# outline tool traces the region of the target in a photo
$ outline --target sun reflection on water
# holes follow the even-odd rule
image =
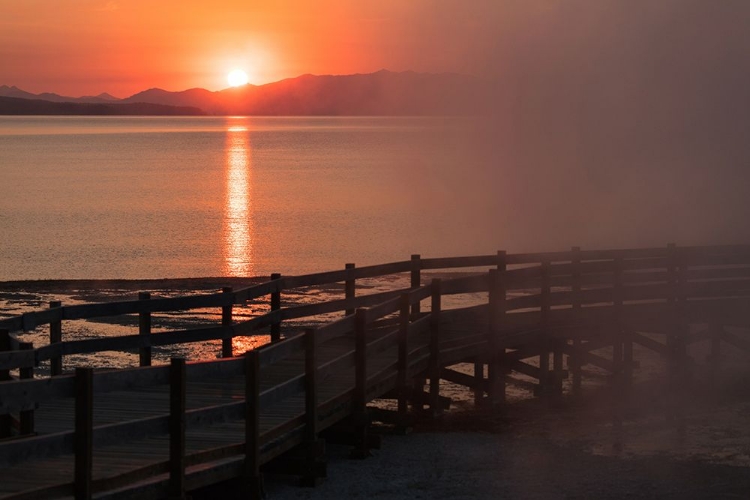
[[[227,127],[226,142],[227,159],[226,164],[226,197],[224,215],[224,274],[228,276],[246,277],[252,275],[252,224],[251,211],[252,207],[251,156],[248,128],[244,125],[235,123]]]

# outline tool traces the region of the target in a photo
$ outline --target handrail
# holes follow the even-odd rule
[[[347,280],[382,276],[410,271],[410,260],[343,270],[284,277],[234,291],[230,294],[221,293],[201,294],[190,296],[109,302],[68,306],[32,312],[0,320],[0,327],[11,331],[28,330],[58,320],[85,319],[115,315],[159,312],[221,306],[240,303],[274,293],[300,287],[335,283]],[[581,266],[581,273],[612,271],[611,262],[595,262],[600,261],[610,261],[616,258],[636,259],[632,262],[626,262],[624,270],[647,269],[658,266],[669,255],[666,247],[613,250],[581,250],[578,255],[582,261]],[[726,245],[722,246],[704,246],[678,247],[678,252],[686,258],[685,264],[692,266],[750,264],[750,245]],[[575,255],[572,251],[554,252],[507,254],[507,264],[536,264],[550,261],[552,275],[569,274],[570,264]],[[497,265],[497,255],[420,259],[420,269],[441,269]],[[537,274],[538,271],[518,270],[510,269],[509,275]]]
[[[667,294],[668,266],[671,258],[678,258],[687,280],[703,280],[707,283],[691,281],[685,291],[689,297],[717,297],[724,293],[744,293],[747,288],[743,280],[750,277],[750,245],[725,245],[721,246],[664,247],[653,248],[502,254],[506,264],[513,266],[505,271],[506,290],[532,290],[542,285],[542,264],[547,263],[551,287],[571,287],[574,267],[581,286],[590,287],[577,294],[582,303],[611,300],[616,259],[620,259],[626,300],[653,299]],[[231,292],[54,307],[0,320],[0,328],[13,332],[71,319],[84,319],[125,314],[139,314],[211,307],[227,307],[264,296],[297,288],[414,271],[415,262],[419,269],[446,269],[497,265],[500,261],[500,253],[492,255],[421,259],[279,278]],[[309,304],[288,306],[229,325],[158,333],[60,342],[21,352],[11,340],[11,351],[0,353],[0,370],[34,366],[42,361],[68,354],[96,352],[103,349],[133,349],[162,345],[231,338],[240,335],[252,335],[260,329],[289,320],[370,306],[378,318],[384,312],[393,313],[398,310],[398,296],[406,290],[396,290]],[[485,273],[443,280],[442,295],[488,291],[489,283]],[[539,307],[541,303],[532,291],[529,296],[509,300],[510,309]],[[562,290],[551,293],[552,306],[566,305],[573,298],[573,292]],[[430,296],[428,285],[409,290],[415,304]]]

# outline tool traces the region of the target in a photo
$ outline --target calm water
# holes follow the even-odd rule
[[[339,268],[349,261],[361,265],[409,258],[411,252],[430,256],[493,252],[499,247],[500,235],[467,222],[474,219],[479,204],[459,194],[466,178],[468,143],[460,138],[467,128],[465,119],[406,118],[76,117],[0,117],[0,280],[63,278],[141,278],[267,275],[272,272],[291,274]]]

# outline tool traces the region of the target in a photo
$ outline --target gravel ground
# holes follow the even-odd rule
[[[685,408],[685,435],[678,434],[676,424],[666,420],[663,411],[649,396],[624,421],[621,450],[614,447],[611,411],[605,391],[578,401],[568,399],[554,407],[540,400],[517,401],[502,417],[477,408],[467,401],[460,402],[438,420],[421,422],[408,436],[393,435],[383,426],[383,446],[365,461],[348,459],[349,447],[328,446],[328,479],[314,489],[297,487],[295,478],[268,476],[266,488],[269,500],[361,498],[406,499],[619,499],[623,498],[678,499],[750,498],[750,430],[747,425],[750,414],[750,397],[743,391],[728,391],[721,399],[706,399],[693,393],[692,405]]]
[[[718,450],[743,449],[747,452],[746,417],[750,403],[744,401],[725,401],[716,408],[693,409],[687,424],[687,434],[680,439],[674,425],[650,411],[626,420],[624,448],[616,452],[611,443],[612,427],[607,409],[600,398],[551,408],[538,400],[516,405],[501,417],[463,403],[436,420],[419,422],[411,434],[404,436],[394,434],[385,426],[375,427],[373,431],[382,433],[382,447],[365,460],[349,460],[349,446],[327,446],[328,478],[315,488],[298,487],[296,477],[266,475],[267,500],[392,499],[543,499],[750,499],[750,469],[742,454],[722,455]],[[708,414],[723,430],[736,429],[728,441],[714,440],[714,446],[707,446],[706,432],[713,433],[700,424]],[[229,485],[194,496],[195,500],[222,498],[247,498]]]
[[[300,488],[279,478],[270,478],[267,482],[268,499],[359,499],[372,498],[395,499],[477,499],[513,498],[524,499],[593,499],[646,498],[661,499],[750,498],[750,475],[746,468],[676,460],[658,456],[647,458],[619,458],[593,455],[574,448],[562,446],[542,437],[518,437],[477,432],[457,432],[441,433],[429,432],[403,436],[386,436],[382,449],[373,451],[374,456],[362,461],[348,460],[346,456],[347,449],[337,447],[329,451],[328,479],[316,488]]]

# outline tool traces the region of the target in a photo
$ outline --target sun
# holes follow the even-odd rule
[[[243,71],[239,69],[233,69],[227,76],[227,80],[230,86],[235,87],[244,85],[248,83],[248,75]]]

